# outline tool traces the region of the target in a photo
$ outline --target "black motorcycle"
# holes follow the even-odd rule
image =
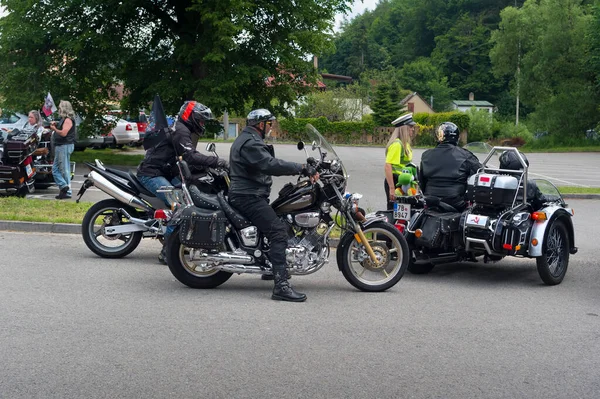
[[[28,134],[24,133],[19,130],[14,130],[10,132],[5,140],[0,136],[0,196],[10,196],[15,195],[19,197],[25,197],[26,195],[35,191],[35,183],[36,170],[33,156],[38,146],[39,138],[37,134]]]
[[[327,263],[330,252],[330,235],[336,226],[341,230],[341,236],[336,255],[338,267],[349,283],[362,291],[383,291],[395,285],[403,276],[408,264],[408,247],[405,239],[394,226],[387,222],[385,216],[371,216],[367,218],[358,210],[359,194],[346,194],[345,190],[348,177],[342,164],[332,147],[312,126],[307,125],[307,133],[312,142],[312,150],[320,153],[316,157],[320,180],[314,183],[307,179],[299,178],[296,184],[289,183],[282,188],[278,197],[271,205],[288,227],[289,237],[286,253],[287,268],[290,275],[306,275],[316,272]],[[182,283],[193,288],[214,288],[226,282],[234,273],[272,274],[271,265],[268,259],[269,241],[240,212],[232,207],[223,193],[213,194],[201,193],[193,187],[184,191],[192,191],[193,203],[182,207],[171,220],[174,230],[167,240],[167,261],[172,274]],[[304,150],[304,143],[300,142],[297,147]]]

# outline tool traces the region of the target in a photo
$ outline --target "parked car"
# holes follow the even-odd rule
[[[8,132],[16,128],[18,129],[22,129],[28,121],[27,115],[19,113],[3,110],[0,116],[0,132],[3,139],[4,140],[8,137]]]
[[[131,123],[135,123],[137,126],[140,139],[134,144],[140,147],[143,143],[144,136],[149,124],[148,117],[145,113],[145,111],[140,111],[136,114],[130,114],[123,112],[120,110],[111,110],[108,114],[117,117]]]
[[[129,122],[124,119],[111,115],[105,115],[103,118],[111,128],[109,133],[104,135],[114,137],[114,146],[120,147],[124,145],[134,144],[138,142],[140,138],[138,127],[136,123]]]

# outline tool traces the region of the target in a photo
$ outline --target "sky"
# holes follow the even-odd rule
[[[379,0],[355,0],[351,7],[351,11],[345,16],[349,20],[362,13],[367,10],[374,10],[376,6],[379,2]],[[339,30],[340,25],[344,17],[343,13],[336,16],[336,21],[335,26],[336,30]]]

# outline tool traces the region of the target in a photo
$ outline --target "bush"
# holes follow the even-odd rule
[[[418,124],[418,128],[416,137],[415,137],[413,145],[417,147],[428,147],[435,146],[437,143],[434,135],[435,125],[424,125]]]
[[[473,107],[466,112],[470,119],[468,133],[468,142],[481,142],[490,140],[492,136],[493,116],[488,111],[482,110],[478,110]]]
[[[336,140],[331,141],[350,142],[365,133],[372,133],[376,127],[373,121],[349,122],[330,122],[324,117],[319,118],[305,118],[283,119],[280,122],[281,131],[286,134],[286,138],[296,140],[305,139],[305,128],[307,124],[311,124],[324,136],[328,137],[335,136]]]
[[[427,113],[418,113],[413,115],[413,120],[419,124],[427,126],[431,125],[431,126],[435,127],[444,122],[450,122],[454,123],[458,126],[461,131],[469,129],[470,122],[470,118],[468,114],[461,112],[446,112],[444,113],[429,114]]]

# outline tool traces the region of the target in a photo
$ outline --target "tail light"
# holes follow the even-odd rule
[[[406,223],[408,223],[404,220],[397,220],[394,225],[400,233],[404,233],[406,227]]]
[[[133,129],[131,125],[129,124],[127,124],[126,127],[126,131],[132,131]]]
[[[23,164],[24,166],[29,165],[32,163],[32,158],[33,157],[29,156],[23,161]]]

